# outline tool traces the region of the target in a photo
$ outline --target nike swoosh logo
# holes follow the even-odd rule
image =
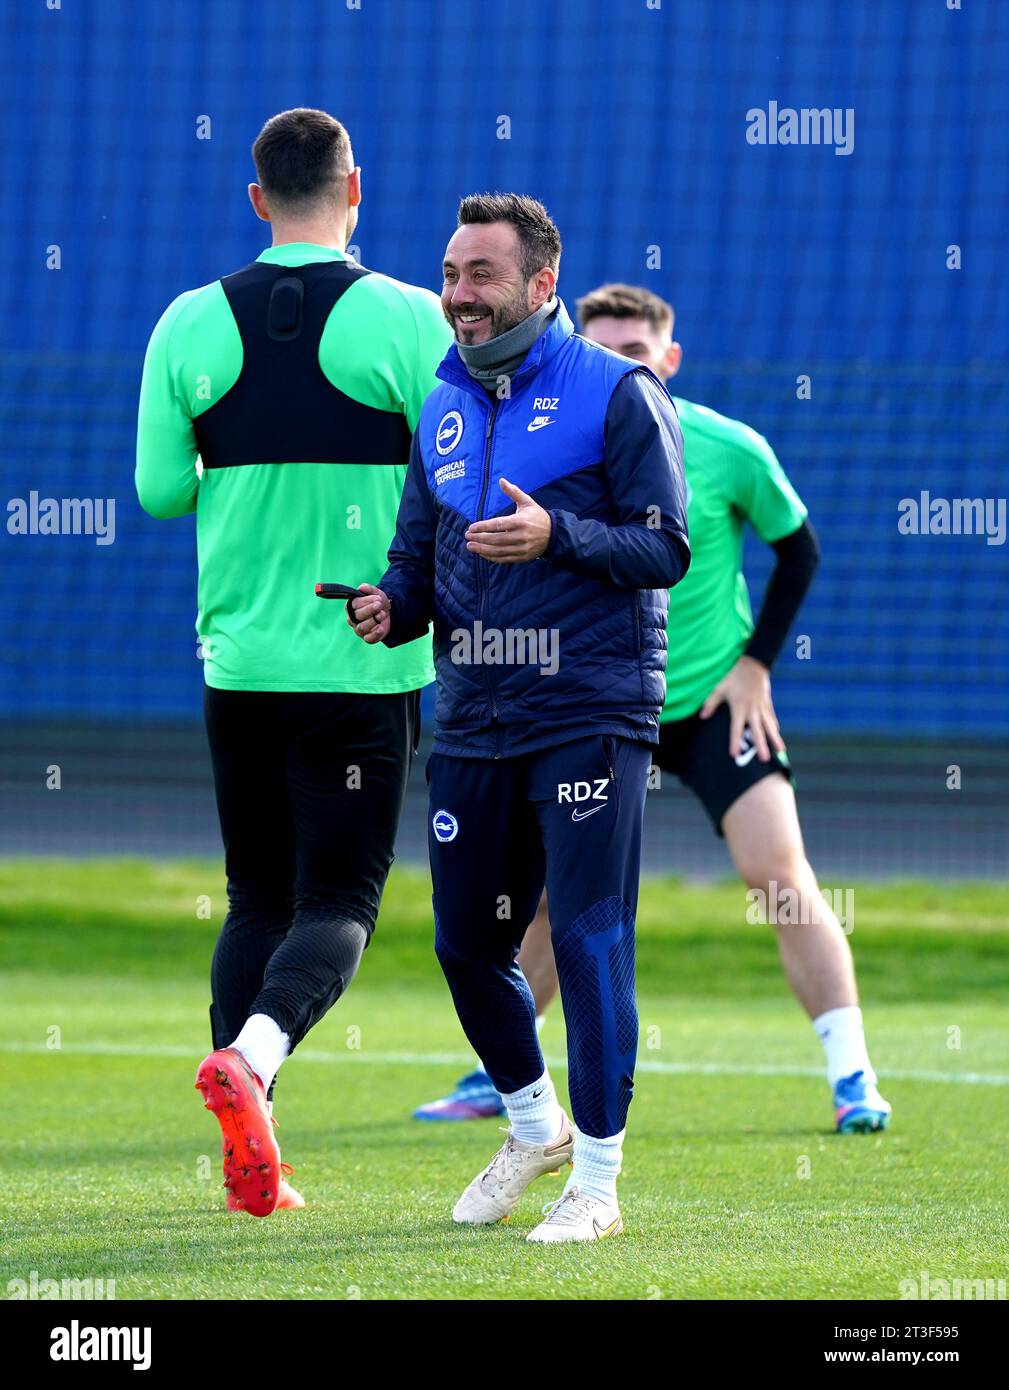
[[[541,420],[531,422],[527,427],[527,432],[533,432],[553,423],[555,422],[552,420]]]
[[[737,756],[734,761],[738,767],[745,767],[754,757],[757,751],[756,746],[752,746],[747,750]]]
[[[602,1239],[613,1234],[621,1223],[621,1218],[618,1216],[614,1221],[604,1228],[600,1227],[594,1217],[593,1220],[593,1226],[595,1233],[597,1239]]]
[[[605,808],[604,805],[600,805],[584,811],[573,810],[571,817],[573,821],[581,821],[597,811]]]

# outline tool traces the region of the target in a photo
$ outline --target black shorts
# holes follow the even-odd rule
[[[653,758],[660,769],[674,774],[697,795],[708,813],[718,834],[722,834],[721,823],[726,812],[744,792],[767,776],[781,774],[793,781],[791,768],[786,753],[775,753],[769,762],[760,761],[748,729],[744,730],[741,754],[734,760],[729,753],[730,711],[724,702],[708,719],[702,720],[698,714],[660,724],[659,747]]]
[[[389,694],[229,691],[205,687],[204,706],[231,899],[248,902],[289,903],[292,914],[298,904],[338,908],[372,932],[393,852],[412,757],[419,737],[419,691]]]

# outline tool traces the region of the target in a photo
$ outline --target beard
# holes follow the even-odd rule
[[[492,314],[493,337],[497,337],[514,327],[528,317],[532,311],[529,309],[527,287],[523,286],[507,304],[499,306]]]
[[[484,324],[462,325],[457,315],[477,313],[488,314],[490,322],[490,334],[480,342],[486,342],[498,337],[527,318],[531,312],[528,303],[528,291],[526,286],[522,286],[516,292],[512,299],[494,308],[481,303],[475,303],[448,311],[442,310],[458,341],[464,345],[473,343],[473,335],[476,330],[483,328]]]

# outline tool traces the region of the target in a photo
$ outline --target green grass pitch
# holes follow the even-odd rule
[[[686,887],[670,879],[645,882],[639,919],[640,1058],[620,1191],[627,1234],[593,1246],[531,1247],[523,1238],[563,1180],[546,1177],[533,1186],[509,1224],[476,1231],[455,1228],[449,1215],[457,1195],[500,1143],[497,1122],[426,1126],[410,1119],[411,1107],[444,1091],[470,1060],[431,950],[429,885],[423,873],[395,869],[376,935],[351,990],[283,1069],[276,1093],[281,1145],[309,1207],[263,1220],[224,1213],[217,1127],[192,1088],[194,1069],[207,1049],[208,964],[225,903],[218,864],[27,861],[0,864],[0,962],[3,996],[0,1057],[5,1082],[4,1209],[0,1232],[0,1297],[13,1279],[114,1278],[117,1298],[449,1299],[900,1298],[902,1279],[1006,1279],[1005,1151],[1009,1098],[1009,947],[1004,884],[856,886],[854,937],[872,1054],[896,1114],[886,1135],[836,1137],[817,1042],[781,977],[771,928],[748,925],[741,886]],[[543,1045],[563,1088],[563,1022],[558,1009],[547,1022]]]

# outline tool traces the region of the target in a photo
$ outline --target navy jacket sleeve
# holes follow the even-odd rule
[[[397,527],[388,555],[389,566],[377,585],[391,600],[390,632],[383,645],[394,647],[426,635],[434,610],[434,556],[437,519],[416,432],[413,438],[407,474],[397,516]]]
[[[611,397],[605,421],[605,472],[616,523],[577,516],[562,509],[551,510],[552,536],[544,557],[557,567],[603,580],[622,588],[672,588],[686,574],[690,559],[687,531],[682,436],[675,408],[660,384],[646,368],[622,377]]]

